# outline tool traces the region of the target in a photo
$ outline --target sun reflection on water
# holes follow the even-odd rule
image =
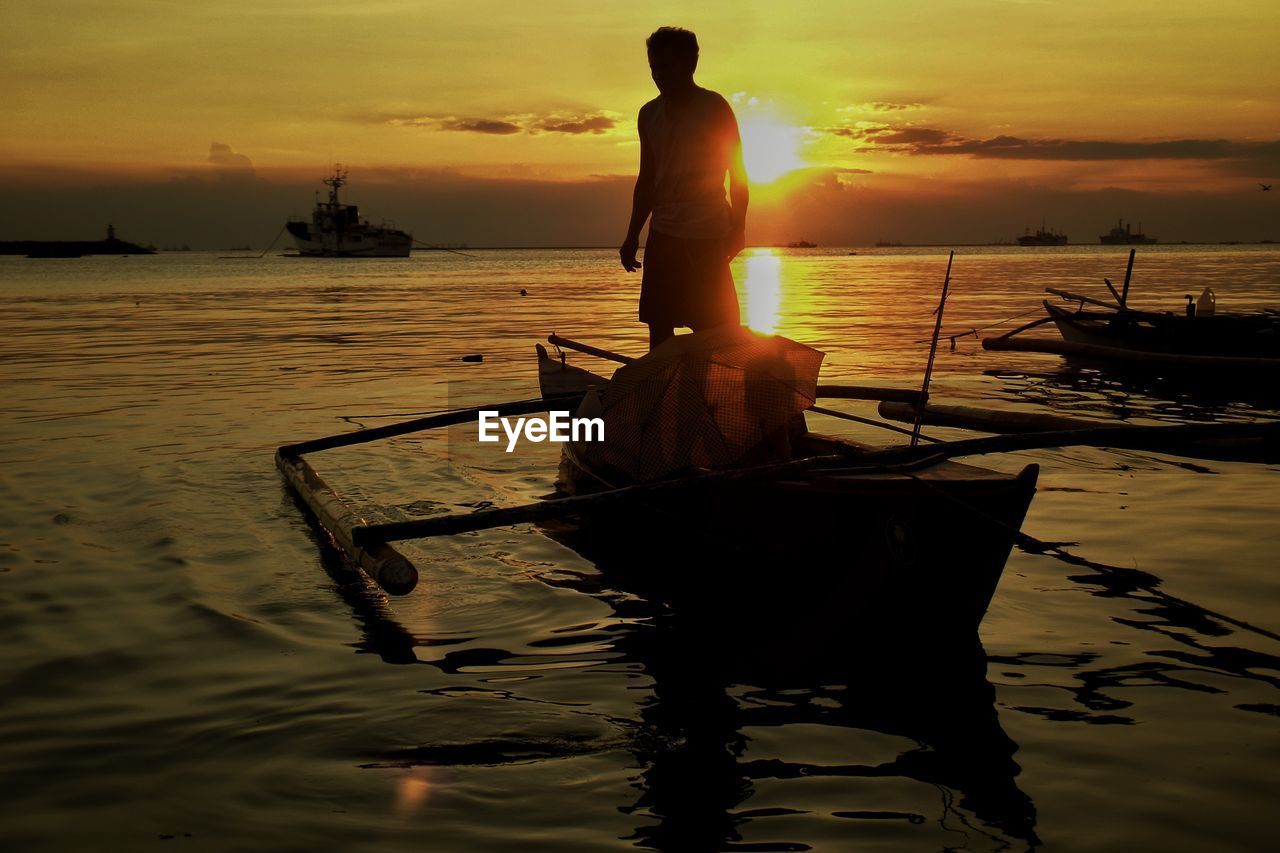
[[[428,800],[432,790],[432,783],[426,768],[414,768],[396,781],[395,802],[396,811],[400,814],[410,814],[419,810]]]
[[[781,287],[780,283],[781,257],[768,248],[756,248],[745,259],[745,276],[742,286],[742,293],[745,306],[745,323],[753,330],[767,334],[775,333],[780,321],[781,310]]]

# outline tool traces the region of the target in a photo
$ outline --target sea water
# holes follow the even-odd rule
[[[740,624],[723,612],[677,617],[535,527],[523,526],[404,544],[423,576],[416,592],[394,600],[350,578],[323,534],[308,522],[272,463],[277,445],[456,407],[536,396],[533,344],[551,332],[636,355],[647,338],[634,317],[640,278],[622,271],[612,250],[482,251],[383,260],[225,259],[213,253],[41,260],[0,257],[0,743],[5,790],[0,835],[4,850],[137,850],[162,842],[187,850],[753,849],[758,850],[1250,849],[1272,844],[1280,734],[1280,602],[1277,465],[1191,460],[1147,452],[1068,448],[983,457],[982,464],[1010,472],[1035,461],[1043,472],[1023,530],[1108,570],[1015,548],[980,633],[983,652],[901,658],[892,647],[832,651],[807,631],[805,614],[779,613]],[[1251,382],[1192,387],[1067,363],[1053,355],[984,352],[976,340],[1037,318],[1046,286],[1107,298],[1103,277],[1121,285],[1127,253],[1108,247],[964,248],[956,254],[932,386],[933,401],[1149,424],[1236,422],[1280,417],[1277,389]],[[825,350],[824,381],[916,388],[922,377],[947,259],[945,249],[749,250],[733,264],[745,321]],[[371,521],[533,501],[551,491],[559,446],[527,443],[512,455],[479,448],[472,425],[315,454],[312,464]],[[1134,307],[1176,311],[1211,286],[1221,311],[1280,306],[1280,251],[1273,247],[1142,247],[1129,290]],[[823,541],[796,541],[795,558],[841,569],[838,530]],[[894,434],[810,414],[810,428],[880,443]],[[840,605],[812,590],[823,620],[840,619]],[[874,403],[838,402],[851,414],[874,415]],[[609,372],[607,363],[573,355],[573,363]]]

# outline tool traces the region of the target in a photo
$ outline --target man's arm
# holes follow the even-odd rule
[[[733,143],[731,150],[729,170],[730,221],[731,227],[726,256],[731,260],[745,247],[745,226],[749,197],[748,182],[744,164],[741,140],[736,120],[731,111],[729,121],[731,122]]]
[[[622,266],[629,272],[633,272],[642,266],[635,257],[639,246],[639,234],[651,212],[653,199],[653,157],[646,135],[641,128],[640,135],[640,166],[633,193],[633,201],[631,215],[626,237],[619,251]],[[645,113],[642,108],[638,125],[643,127]]]

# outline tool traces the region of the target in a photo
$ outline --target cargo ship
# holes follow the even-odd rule
[[[1057,233],[1045,227],[1043,222],[1041,227],[1033,234],[1028,227],[1025,233],[1017,238],[1019,246],[1059,246],[1067,244],[1068,238],[1066,234]]]
[[[1099,237],[1101,243],[1108,245],[1148,245],[1157,243],[1157,238],[1148,236],[1141,232],[1142,226],[1139,222],[1139,232],[1132,232],[1130,225],[1126,225],[1121,219],[1118,226],[1112,229],[1106,234]]]

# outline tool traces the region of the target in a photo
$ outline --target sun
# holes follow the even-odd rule
[[[771,183],[789,173],[806,165],[799,154],[804,132],[801,128],[791,126],[770,118],[755,116],[742,120],[740,124],[745,168],[751,183]]]

